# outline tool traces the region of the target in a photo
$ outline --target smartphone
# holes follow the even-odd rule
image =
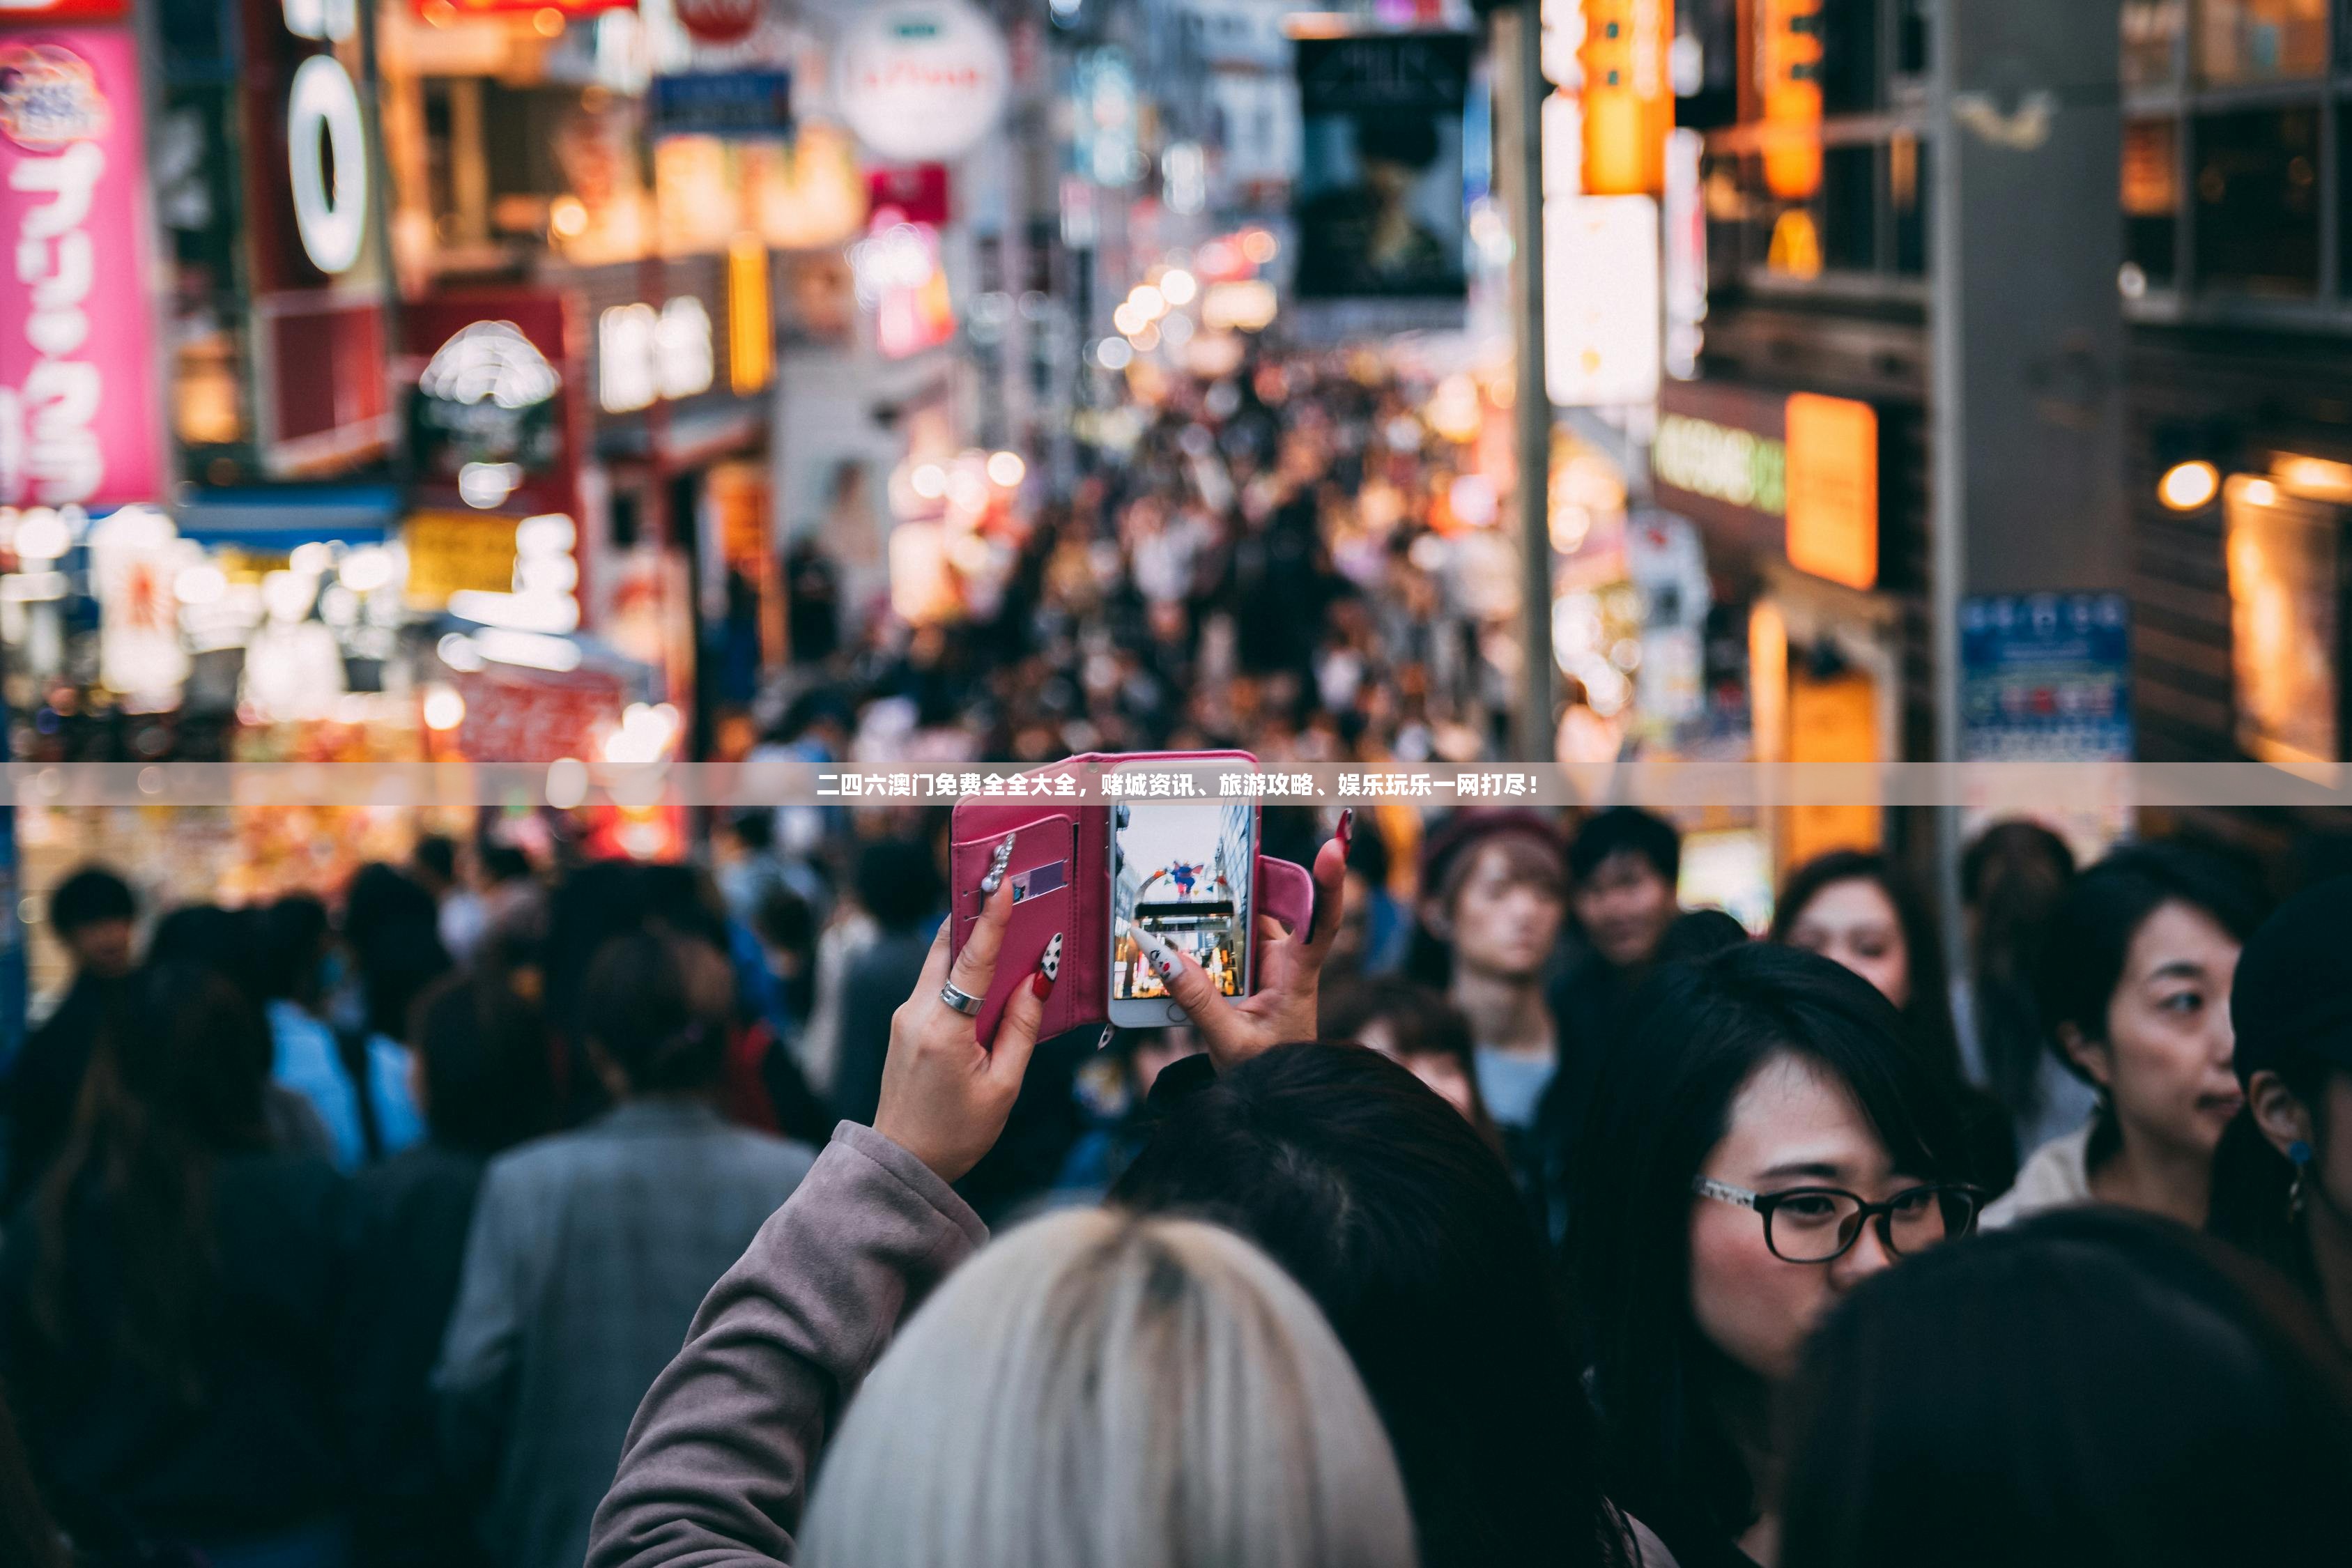
[[[1201,965],[1225,996],[1239,997],[1250,990],[1257,815],[1251,800],[1117,800],[1110,808],[1112,900],[1108,1021],[1118,1027],[1150,1027],[1186,1021],[1133,934],[1139,928],[1173,944]],[[1165,771],[1164,764],[1144,764],[1139,771]]]

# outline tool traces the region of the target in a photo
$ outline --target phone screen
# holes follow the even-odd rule
[[[1111,1000],[1147,1001],[1167,993],[1129,931],[1130,922],[1171,942],[1197,962],[1226,996],[1239,996],[1243,990],[1255,861],[1255,816],[1248,802],[1120,802],[1112,807],[1113,935]]]

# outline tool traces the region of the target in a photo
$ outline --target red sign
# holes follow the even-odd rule
[[[415,0],[415,8],[419,16],[429,21],[437,16],[446,19],[450,10],[460,15],[478,15],[554,12],[562,16],[580,16],[623,9],[635,9],[635,0]]]
[[[900,221],[942,226],[950,221],[950,193],[948,171],[943,163],[926,163],[914,164],[887,165],[869,170],[869,210],[878,215],[885,207],[898,210]]]
[[[585,364],[565,295],[544,289],[486,288],[439,292],[404,309],[401,321],[406,339],[400,381],[413,388],[409,422],[420,500],[430,505],[467,507],[513,515],[550,512],[578,516],[578,477],[584,422]]]
[[[128,12],[128,0],[0,0],[0,26],[23,23],[45,23],[65,20],[107,21],[121,19]]]
[[[545,763],[566,757],[586,761],[597,757],[602,735],[620,727],[625,691],[619,677],[601,670],[547,671],[493,663],[478,672],[457,673],[454,682],[465,703],[465,716],[457,737],[465,758],[474,762]]]
[[[677,17],[688,33],[698,41],[718,45],[735,44],[751,36],[765,15],[765,0],[673,0]]]

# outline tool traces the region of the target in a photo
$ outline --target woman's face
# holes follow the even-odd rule
[[[1365,1025],[1358,1033],[1359,1043],[1399,1062],[1469,1121],[1475,1121],[1474,1084],[1459,1058],[1444,1051],[1402,1051],[1388,1019],[1377,1018]]]
[[[1763,1223],[1755,1212],[1712,1198],[1693,1197],[1690,1232],[1691,1307],[1699,1330],[1729,1359],[1766,1381],[1777,1384],[1793,1375],[1801,1346],[1822,1313],[1855,1284],[1892,1264],[1875,1226],[1865,1226],[1849,1251],[1826,1265],[1786,1263],[1768,1248]],[[1878,1202],[1926,1178],[1893,1169],[1888,1154],[1848,1089],[1822,1067],[1799,1055],[1781,1052],[1761,1063],[1734,1098],[1726,1134],[1701,1165],[1701,1175],[1761,1194],[1803,1186],[1833,1185]]]
[[[1909,958],[1899,915],[1886,891],[1873,879],[1857,878],[1828,883],[1806,904],[1789,931],[1790,945],[1828,957],[1873,984],[1897,1009],[1908,1006],[1911,994]]]
[[[1492,842],[1476,849],[1477,858],[1454,897],[1452,916],[1454,951],[1456,962],[1483,973],[1515,980],[1529,979],[1538,974],[1552,952],[1566,909],[1561,896],[1515,869],[1511,847]]]
[[[2126,1141],[2173,1152],[2209,1158],[2243,1099],[2232,1069],[2233,1037],[2228,1006],[2240,944],[2206,913],[2184,902],[2167,902],[2151,913],[2133,937],[2116,988],[2109,1000],[2106,1039],[2072,1043],[2074,1058],[2108,1092]]]

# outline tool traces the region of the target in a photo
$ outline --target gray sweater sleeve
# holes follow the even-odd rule
[[[587,1568],[741,1568],[790,1562],[811,1470],[839,1414],[907,1314],[936,1283],[987,1239],[985,1226],[934,1172],[870,1127],[843,1122],[806,1177],[703,1302],[680,1352],[652,1384],[631,1426],[612,1487],[594,1516]]]

